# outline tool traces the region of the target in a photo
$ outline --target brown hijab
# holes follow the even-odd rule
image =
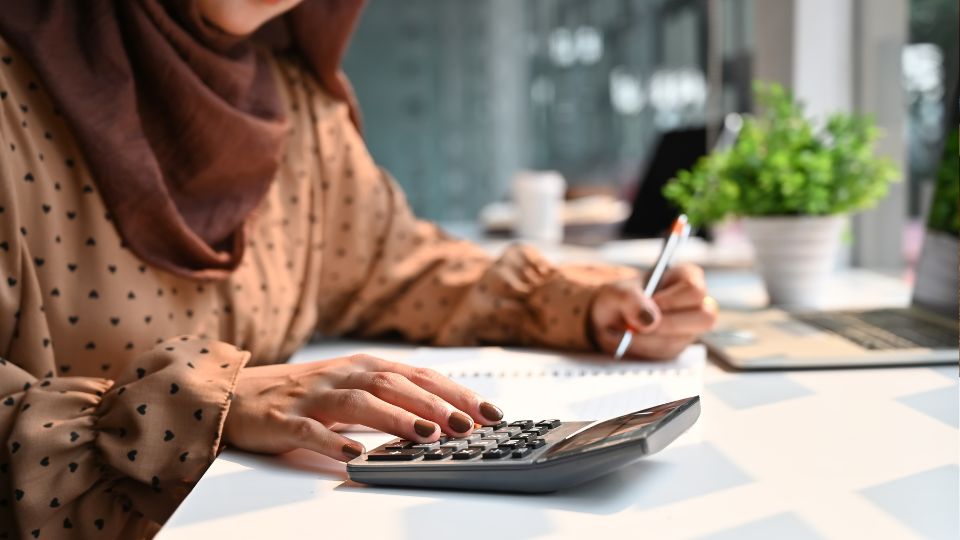
[[[74,132],[107,207],[124,241],[142,260],[180,275],[201,279],[223,279],[239,265],[245,244],[245,220],[268,190],[282,154],[287,126],[267,58],[270,49],[295,48],[332,96],[350,103],[353,122],[360,123],[352,91],[340,68],[346,44],[358,18],[364,0],[307,0],[266,27],[251,40],[221,33],[204,21],[191,0],[29,0],[6,3],[0,16],[0,33],[31,63]]]

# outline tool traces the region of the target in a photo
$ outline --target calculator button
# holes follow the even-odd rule
[[[469,448],[457,451],[452,454],[452,458],[455,460],[468,460],[474,458],[478,456],[483,452],[483,448]]]
[[[515,426],[525,430],[534,425],[533,421],[529,420],[519,420],[521,421],[516,421],[509,424],[509,426]]]
[[[407,445],[400,445],[388,444],[383,447],[384,450],[400,450],[407,449]]]
[[[493,441],[499,443],[509,440],[509,435],[505,434],[491,434],[482,438],[481,441]]]
[[[468,448],[480,448],[486,450],[497,447],[498,445],[497,441],[486,440],[479,440],[477,441],[471,441]]]
[[[507,434],[505,435],[512,436],[518,434],[522,431],[521,428],[514,426],[509,426],[497,430],[493,433]]]
[[[472,433],[466,437],[464,438],[469,441],[473,441],[478,440],[482,438],[482,435],[478,433]]]
[[[407,440],[400,439],[391,442],[384,445],[385,448],[398,449],[402,449],[409,448],[417,443]]]
[[[525,457],[530,454],[532,448],[524,446],[515,450],[511,453],[512,458],[521,458]]]
[[[472,434],[479,434],[482,436],[486,436],[490,434],[494,431],[493,428],[489,427],[481,427],[474,430]]]
[[[483,459],[499,459],[507,456],[511,454],[512,450],[499,448],[494,448],[484,452],[482,455]]]
[[[396,450],[386,450],[373,452],[367,454],[367,461],[412,461],[420,456],[425,452],[421,449],[400,449]]]
[[[455,449],[446,447],[441,447],[429,450],[425,452],[423,457],[425,461],[432,461],[445,459],[455,452]]]
[[[508,425],[509,424],[505,421],[500,421],[496,424],[491,426],[490,427],[495,430],[499,430],[502,429]]]
[[[513,450],[525,446],[524,444],[513,440],[509,440],[504,442],[500,443],[498,447],[502,449]]]
[[[510,440],[515,440],[521,442],[525,444],[534,440],[538,437],[533,434],[523,433],[514,437]]]
[[[545,440],[541,438],[537,438],[528,444],[528,447],[536,449],[541,447],[545,445],[546,444]]]
[[[410,448],[426,450],[432,449],[441,447],[439,442],[434,442],[430,443],[417,444],[413,445]]]
[[[537,436],[540,436],[546,433],[548,430],[544,428],[537,427],[533,427],[523,432],[525,434],[533,434]]]
[[[452,448],[456,450],[463,449],[469,445],[469,441],[462,439],[450,439],[444,444],[440,447],[447,448]]]
[[[548,420],[544,420],[536,423],[537,426],[541,426],[550,429],[555,429],[561,425],[561,421],[557,419],[552,419]]]

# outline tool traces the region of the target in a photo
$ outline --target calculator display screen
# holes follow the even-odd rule
[[[544,459],[557,458],[587,450],[591,450],[614,444],[621,441],[643,435],[639,431],[660,421],[689,400],[681,400],[650,408],[645,410],[628,414],[596,424],[559,442],[549,449],[545,455]]]

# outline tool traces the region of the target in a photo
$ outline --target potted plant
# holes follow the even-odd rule
[[[793,307],[812,307],[820,304],[823,282],[832,269],[848,214],[872,206],[885,195],[889,184],[897,179],[897,170],[888,159],[876,156],[873,146],[880,133],[870,117],[835,113],[819,128],[804,116],[803,105],[779,85],[755,83],[754,91],[762,113],[745,118],[737,140],[729,149],[715,152],[700,159],[691,171],[682,171],[663,188],[665,197],[681,207],[693,225],[707,225],[734,216],[744,218],[744,226],[755,248],[757,264],[772,303]]]

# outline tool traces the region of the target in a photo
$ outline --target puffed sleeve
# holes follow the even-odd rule
[[[227,344],[184,336],[163,343],[134,360],[128,371],[115,381],[88,377],[37,377],[16,364],[14,359],[0,360],[0,427],[4,442],[1,477],[6,524],[9,537],[75,538],[80,537],[125,538],[141,535],[150,522],[163,522],[214,459],[236,376],[249,355]]]
[[[493,258],[474,244],[449,237],[435,226],[415,218],[399,186],[387,173],[377,167],[351,122],[345,105],[334,103],[319,107],[327,112],[317,119],[316,127],[321,149],[324,216],[323,272],[320,290],[321,330],[328,333],[367,336],[398,335],[404,339],[440,345],[519,344],[583,350],[593,348],[587,325],[590,306],[599,284],[636,275],[629,269],[604,266],[553,266],[532,247],[517,245],[509,248],[498,258]]]
[[[70,349],[54,348],[37,273],[37,258],[24,238],[30,233],[18,225],[35,207],[19,202],[15,186],[24,181],[14,176],[10,158],[0,159],[0,538],[131,538],[149,535],[156,523],[162,523],[214,458],[238,373],[248,360],[248,353],[221,342],[185,336],[170,339],[131,359],[102,361],[125,367],[111,371],[111,378],[68,376]],[[26,146],[0,130],[0,144],[7,153],[13,145]]]

